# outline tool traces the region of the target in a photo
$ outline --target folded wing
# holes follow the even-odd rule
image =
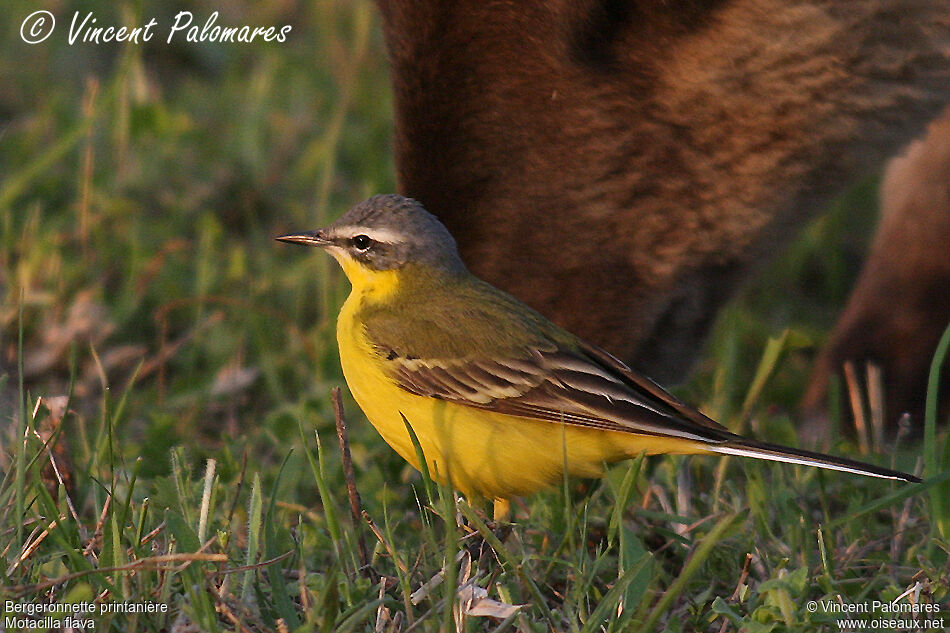
[[[702,442],[710,452],[806,465],[876,477],[918,482],[919,478],[898,471],[824,454],[765,443],[741,437],[680,401],[649,379],[634,372],[621,361],[600,348],[579,341],[574,350],[553,344],[523,348],[523,353],[491,358],[424,359],[399,356],[390,350],[385,356],[389,375],[402,388],[417,395],[442,399],[464,405],[511,415],[591,428]]]

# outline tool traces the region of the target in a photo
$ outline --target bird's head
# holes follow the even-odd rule
[[[354,206],[336,221],[325,228],[277,237],[279,241],[322,247],[339,262],[355,289],[370,289],[375,285],[395,283],[403,270],[411,267],[417,275],[460,274],[466,270],[459,256],[455,241],[442,223],[415,200],[397,195],[376,195]]]

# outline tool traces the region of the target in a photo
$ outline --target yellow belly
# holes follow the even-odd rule
[[[501,414],[450,402],[414,395],[402,389],[385,375],[381,360],[373,351],[352,317],[353,297],[344,306],[338,321],[338,340],[344,376],[354,398],[384,440],[403,458],[418,469],[416,452],[400,413],[409,421],[420,443],[429,471],[437,481],[450,484],[467,495],[475,494],[491,499],[502,499],[529,494],[560,481],[566,467],[569,474],[588,477],[602,475],[604,464],[635,456],[644,451],[650,454],[706,452],[700,443],[587,428]]]

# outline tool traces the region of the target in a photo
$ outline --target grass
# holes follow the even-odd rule
[[[734,459],[658,457],[616,465],[602,481],[570,481],[515,504],[515,524],[508,535],[493,532],[478,500],[461,500],[405,465],[380,439],[343,390],[355,482],[365,515],[351,513],[330,392],[342,384],[333,334],[336,310],[348,287],[330,261],[272,243],[273,234],[320,225],[363,196],[394,189],[390,147],[392,107],[381,36],[371,2],[327,0],[306,5],[270,2],[222,7],[193,2],[196,18],[219,8],[228,24],[294,24],[290,45],[67,46],[62,37],[28,48],[14,35],[0,44],[0,359],[0,412],[5,422],[0,453],[0,589],[5,618],[32,604],[92,606],[97,631],[159,631],[189,625],[201,630],[299,631],[838,631],[832,614],[807,609],[809,601],[887,601],[915,587],[921,601],[948,605],[948,440],[932,409],[923,446],[909,441],[879,460],[913,471],[916,455],[927,455],[928,489],[799,468]],[[687,397],[727,423],[774,441],[794,443],[793,409],[809,362],[808,340],[820,340],[845,292],[855,264],[837,239],[874,195],[869,181],[811,227],[757,287],[727,309]],[[158,1],[95,8],[100,20],[169,18],[178,8]],[[34,3],[11,0],[0,24],[13,34]],[[831,450],[855,455],[856,447],[843,438]],[[823,286],[796,293],[818,278]]]

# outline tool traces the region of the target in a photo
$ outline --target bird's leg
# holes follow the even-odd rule
[[[510,501],[506,499],[495,498],[493,504],[493,518],[496,523],[509,520],[510,515]]]

